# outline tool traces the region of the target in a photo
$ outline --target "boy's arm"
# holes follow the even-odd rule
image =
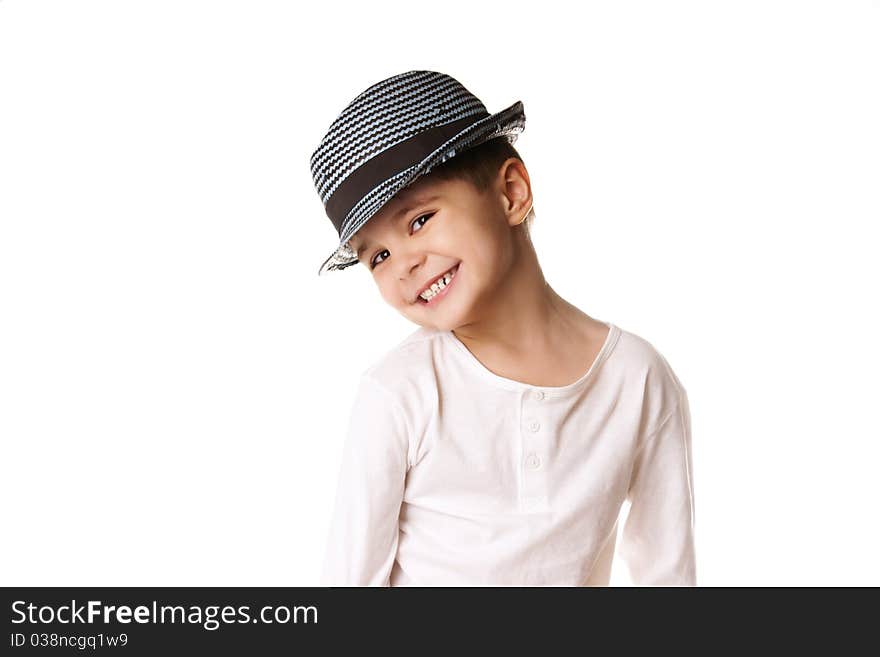
[[[323,586],[388,586],[398,544],[398,518],[408,466],[408,434],[400,406],[382,385],[364,373],[361,378],[349,419],[334,507],[321,577]]]
[[[682,387],[674,408],[665,416],[657,429],[640,444],[635,460],[628,495],[630,507],[622,534],[620,553],[627,565],[633,584],[639,586],[696,586],[696,564],[694,538],[695,517],[693,484],[691,423],[687,394]]]

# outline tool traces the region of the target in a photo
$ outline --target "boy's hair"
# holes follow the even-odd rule
[[[467,180],[481,193],[485,192],[497,175],[502,164],[508,159],[512,157],[522,160],[522,158],[509,140],[504,136],[500,136],[468,149],[431,169],[426,177],[434,176],[443,180]],[[524,222],[527,236],[535,214],[533,208]]]

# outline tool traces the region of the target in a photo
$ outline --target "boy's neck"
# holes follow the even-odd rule
[[[584,313],[557,294],[545,279],[532,249],[526,249],[519,267],[506,278],[506,284],[481,311],[478,319],[453,330],[454,335],[491,370],[498,372],[518,372],[520,381],[531,373],[531,378],[546,377],[549,367],[563,368],[560,377],[567,380],[571,372],[579,372],[582,366],[578,359],[572,360],[573,354],[584,349],[587,361],[597,342],[601,343],[607,333],[607,326]]]

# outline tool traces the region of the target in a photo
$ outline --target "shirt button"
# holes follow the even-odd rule
[[[539,390],[535,390],[534,392],[533,390],[533,398],[540,401],[544,399],[544,392]]]
[[[539,456],[534,453],[530,453],[526,459],[526,465],[531,469],[535,470],[539,468],[541,464],[541,460]]]
[[[540,423],[536,420],[531,420],[529,424],[529,429],[533,432],[537,432],[540,428]]]

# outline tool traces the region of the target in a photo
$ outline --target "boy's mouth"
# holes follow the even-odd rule
[[[438,278],[416,298],[416,302],[425,305],[434,305],[441,299],[447,295],[449,289],[453,284],[460,265],[460,262]]]

